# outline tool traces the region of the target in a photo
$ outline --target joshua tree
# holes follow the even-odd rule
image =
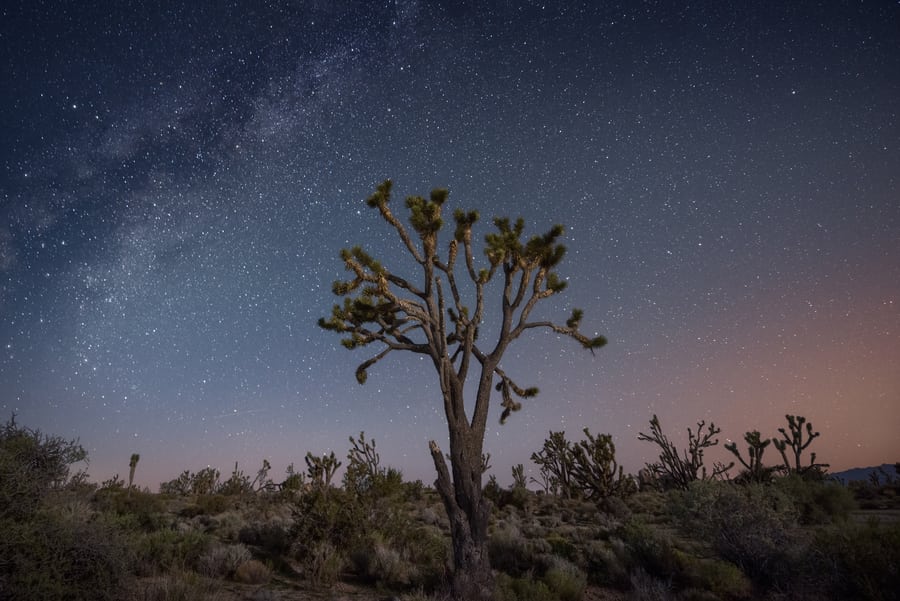
[[[636,484],[630,476],[624,474],[623,467],[618,464],[615,458],[615,447],[610,434],[592,435],[588,428],[584,428],[585,439],[572,446],[571,459],[571,475],[580,494],[590,500],[601,501],[615,495],[626,495],[636,491]]]
[[[566,439],[563,431],[556,432],[550,431],[549,436],[544,442],[543,447],[540,451],[531,454],[531,460],[539,467],[542,478],[548,485],[546,491],[564,498],[571,498],[573,491],[571,476],[571,470],[572,466],[571,457],[572,452],[571,445]]]
[[[131,497],[130,496],[137,464],[138,464],[140,458],[140,454],[135,453],[131,455],[129,463],[129,480],[127,496]]]
[[[680,454],[675,446],[662,432],[658,418],[655,414],[650,421],[651,435],[639,433],[638,440],[655,443],[661,450],[658,463],[647,464],[647,469],[655,476],[664,482],[668,482],[679,488],[685,489],[695,480],[711,480],[725,473],[733,466],[733,462],[727,465],[715,462],[711,475],[703,464],[704,450],[718,444],[718,438],[714,438],[721,430],[710,423],[706,432],[702,432],[706,421],[698,421],[696,434],[688,427],[688,449]]]
[[[762,482],[767,481],[771,478],[772,468],[766,468],[762,463],[762,458],[765,450],[772,441],[771,439],[761,439],[761,435],[759,431],[755,431],[746,432],[744,438],[748,445],[748,459],[745,461],[738,448],[736,442],[725,443],[724,448],[736,456],[745,469],[743,476],[747,481],[756,482]]]
[[[479,213],[458,210],[454,213],[455,229],[444,257],[438,255],[438,237],[443,225],[442,212],[448,190],[433,190],[428,200],[417,196],[406,198],[412,232],[394,215],[389,204],[392,182],[387,179],[367,201],[396,232],[402,247],[418,265],[418,276],[413,280],[393,272],[358,247],[342,250],[341,257],[353,279],[333,284],[333,292],[344,299],[320,325],[345,336],[341,343],[350,350],[375,343],[381,349],[355,369],[358,382],[366,382],[367,370],[393,351],[407,351],[427,357],[435,370],[448,426],[451,469],[436,441],[428,443],[437,474],[436,486],[450,518],[455,570],[450,583],[454,597],[473,600],[489,598],[493,584],[486,543],[490,503],[483,495],[483,444],[491,394],[495,386],[502,398],[501,424],[521,405],[514,397],[525,398],[537,395],[537,388],[520,388],[501,368],[501,359],[511,343],[531,330],[546,329],[574,339],[587,349],[599,348],[607,342],[602,336],[590,338],[578,331],[583,312],[575,310],[564,325],[530,318],[537,303],[564,290],[566,283],[554,271],[566,251],[558,241],[564,232],[562,226],[554,226],[545,234],[523,242],[524,220],[494,219],[497,231],[485,236],[487,267],[477,269],[472,231]],[[500,303],[496,335],[489,340],[478,332],[485,317],[485,291],[496,275],[501,281]],[[476,371],[475,399],[469,416],[464,401],[465,383],[472,370]],[[462,279],[457,277],[457,259],[463,260]],[[464,292],[473,294],[467,302],[463,297]]]
[[[550,432],[550,437],[546,439],[541,451],[532,454],[531,459],[540,467],[542,480],[537,482],[545,486],[545,490],[568,498],[574,495],[579,495],[589,500],[601,501],[612,495],[628,494],[634,491],[636,486],[632,478],[624,474],[623,468],[617,464],[615,457],[615,447],[610,434],[592,435],[587,427],[583,431],[586,439],[574,444],[566,440],[564,432]]]
[[[524,465],[520,463],[512,467],[512,475],[513,481],[512,488],[525,489],[527,482],[524,471]]]
[[[773,442],[776,448],[781,454],[786,472],[802,475],[819,472],[823,468],[827,468],[829,464],[816,464],[816,453],[811,453],[809,465],[803,466],[801,462],[801,453],[821,434],[813,431],[812,422],[807,422],[804,416],[785,415],[788,423],[789,434],[784,427],[777,430],[782,435],[782,439],[774,438]],[[787,451],[789,447],[794,462],[790,462]],[[804,424],[806,432],[806,439],[804,442]]]
[[[380,467],[380,456],[376,450],[376,444],[374,439],[366,440],[365,433],[361,431],[357,440],[351,435],[348,440],[352,445],[347,455],[348,462],[343,481],[345,489],[358,495],[373,491],[386,471]]]
[[[314,456],[310,451],[306,454],[305,459],[307,466],[307,473],[312,485],[320,487],[325,490],[330,487],[333,476],[342,463],[336,459],[333,451],[328,454],[321,457]]]

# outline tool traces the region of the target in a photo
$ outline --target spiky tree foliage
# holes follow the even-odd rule
[[[271,468],[270,462],[264,457],[262,465],[258,471],[256,476],[250,486],[250,488],[259,491],[270,491],[274,489],[275,485],[269,477],[268,475]]]
[[[515,488],[526,489],[527,482],[524,471],[524,465],[520,463],[512,467],[512,476],[513,482],[512,487]]]
[[[801,455],[820,434],[819,432],[814,432],[811,422],[807,422],[806,417],[787,414],[785,417],[788,422],[788,431],[784,428],[779,428],[778,432],[782,435],[782,439],[774,438],[773,442],[776,448],[782,456],[785,472],[803,475],[822,472],[829,464],[816,463],[816,453],[811,453],[809,464],[804,466],[801,460]],[[805,426],[806,437],[804,441],[804,427]],[[790,450],[790,458],[787,454]]]
[[[585,439],[574,444],[566,440],[564,432],[551,432],[540,451],[532,454],[531,460],[540,467],[542,478],[549,492],[568,498],[578,496],[591,500],[598,501],[614,495],[622,495],[632,493],[636,487],[632,478],[626,475],[615,459],[615,447],[610,434],[592,435],[588,427],[583,429]]]
[[[541,450],[532,454],[531,459],[539,468],[543,478],[548,482],[548,492],[566,498],[571,498],[574,490],[571,475],[571,457],[572,451],[570,442],[566,440],[564,431],[555,432],[549,431],[549,437],[545,440]]]
[[[651,434],[639,433],[638,439],[656,444],[661,449],[658,462],[647,464],[647,469],[657,478],[678,488],[687,489],[691,482],[698,480],[711,480],[723,475],[733,466],[733,462],[727,465],[719,463],[714,464],[712,472],[708,473],[703,460],[705,450],[718,444],[716,436],[721,430],[711,422],[704,433],[705,420],[698,421],[696,434],[688,427],[688,448],[681,453],[662,431],[658,418],[655,414],[650,421]]]
[[[349,441],[351,445],[347,457],[348,461],[343,480],[344,489],[357,495],[362,495],[374,490],[386,472],[380,465],[380,456],[376,450],[375,439],[367,440],[363,431],[361,431],[357,440],[351,435]]]
[[[773,468],[769,468],[763,465],[762,460],[765,450],[771,443],[772,439],[762,439],[760,431],[754,430],[745,433],[744,439],[748,446],[748,457],[746,461],[737,446],[737,443],[733,441],[725,444],[724,448],[733,454],[738,459],[745,469],[740,479],[752,482],[765,482],[770,480],[772,476]]]
[[[329,454],[318,457],[309,452],[305,455],[305,461],[307,465],[307,474],[312,485],[321,488],[326,489],[331,486],[331,481],[336,471],[343,464],[336,457],[332,450]]]
[[[239,469],[239,464],[236,460],[232,473],[228,479],[223,482],[216,488],[216,493],[224,495],[243,495],[252,491],[253,485],[249,477],[243,471]]]
[[[192,475],[191,482],[191,492],[196,495],[204,495],[211,494],[217,490],[219,486],[220,471],[211,467],[207,467]]]
[[[615,447],[610,434],[592,435],[587,427],[583,429],[586,438],[571,447],[571,476],[579,493],[588,500],[598,501],[613,496],[622,496],[635,492],[636,486],[632,478],[624,473],[623,467],[618,465],[615,456]]]
[[[482,465],[483,443],[492,389],[501,393],[502,422],[521,406],[519,399],[533,397],[538,389],[519,387],[499,366],[509,345],[528,331],[546,329],[572,338],[588,349],[600,348],[607,341],[602,337],[589,337],[578,331],[583,314],[576,309],[564,325],[530,318],[537,303],[562,291],[566,283],[554,271],[566,251],[559,242],[564,228],[555,225],[546,234],[523,241],[524,220],[494,219],[496,231],[485,236],[487,266],[476,268],[473,228],[479,217],[477,212],[457,210],[454,214],[455,227],[445,255],[439,255],[439,234],[445,224],[442,214],[448,190],[434,189],[428,199],[415,195],[405,200],[412,232],[394,215],[390,203],[392,183],[388,179],[366,200],[395,231],[403,248],[419,266],[414,280],[395,273],[358,247],[343,250],[340,256],[353,278],[333,284],[333,293],[345,297],[343,304],[335,305],[329,318],[318,321],[322,327],[343,335],[342,345],[351,349],[374,344],[381,349],[356,368],[356,379],[364,384],[369,369],[393,351],[408,351],[429,358],[439,384],[449,433],[451,466],[449,470],[443,452],[433,440],[429,446],[438,476],[435,484],[450,517],[455,565],[451,586],[456,598],[477,599],[489,597],[493,581],[487,555],[487,527],[490,508],[482,493]],[[501,307],[497,335],[492,341],[479,339],[479,329],[485,317],[485,292],[494,279],[499,278]],[[470,415],[464,402],[464,385],[473,370],[478,381]],[[463,262],[461,280],[457,273],[457,260]],[[463,292],[470,288],[474,296],[464,300]]]
[[[129,463],[129,474],[128,491],[127,495],[130,497],[132,487],[137,464],[138,464],[140,458],[140,454],[135,453],[131,455]]]

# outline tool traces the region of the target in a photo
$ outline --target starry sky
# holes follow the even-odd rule
[[[400,468],[408,479],[434,480],[426,441],[447,442],[433,368],[418,357],[391,354],[358,386],[352,372],[373,350],[347,351],[315,322],[331,310],[331,282],[345,276],[338,251],[358,243],[399,273],[413,273],[392,231],[363,202],[380,180],[393,178],[398,214],[403,197],[446,186],[451,207],[480,210],[479,240],[495,216],[525,217],[531,235],[562,222],[568,253],[559,270],[570,286],[539,310],[563,323],[575,306],[586,310],[582,331],[611,341],[594,356],[553,333],[535,332],[511,347],[501,366],[523,386],[539,386],[541,393],[501,427],[496,399],[485,443],[500,483],[510,482],[510,465],[528,462],[551,430],[610,432],[627,471],[655,458],[654,447],[636,439],[654,413],[679,446],[697,420],[715,421],[725,442],[755,428],[774,436],[786,413],[806,415],[823,435],[811,448],[835,470],[900,460],[900,6],[895,2],[589,2],[477,1],[53,2],[4,3],[0,23],[0,413],[21,423],[80,441],[89,450],[92,480],[127,474],[130,453],[141,454],[136,481],[155,490],[161,481],[211,465],[228,475],[236,461],[249,474],[268,458],[278,479],[290,462],[302,467],[305,452],[346,454],[349,436],[363,431],[376,441],[384,464]]]

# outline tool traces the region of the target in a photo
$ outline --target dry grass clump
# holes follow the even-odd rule
[[[271,578],[272,572],[270,568],[258,560],[252,559],[240,564],[236,569],[234,575],[234,579],[239,582],[247,584],[265,584],[269,582]]]
[[[198,561],[198,571],[207,576],[215,578],[231,577],[239,566],[251,559],[251,554],[248,548],[242,544],[224,544],[215,543],[210,546]]]
[[[213,601],[221,597],[222,589],[220,582],[201,577],[195,573],[176,570],[160,576],[142,581],[134,587],[126,601]]]

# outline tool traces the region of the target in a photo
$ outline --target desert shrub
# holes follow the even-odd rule
[[[542,580],[559,601],[579,601],[583,598],[587,584],[586,575],[575,565],[565,560],[559,559],[545,572]]]
[[[556,601],[556,598],[544,582],[527,577],[521,577],[517,578],[501,572],[495,580],[494,601]]]
[[[667,601],[674,600],[676,597],[672,590],[671,583],[665,580],[650,574],[640,566],[630,572],[630,583],[631,589],[630,598],[634,601]]]
[[[702,558],[695,557],[676,551],[676,558],[678,562],[680,571],[680,580],[687,590],[704,591],[712,594],[715,598],[732,599],[744,599],[749,598],[752,592],[752,585],[746,575],[735,565],[729,562],[718,559]]]
[[[0,526],[0,599],[41,600],[115,599],[118,593],[120,585],[127,580],[131,569],[132,554],[125,540],[117,530],[102,520],[89,521],[76,514],[62,515],[55,511],[39,510],[30,520],[1,520]]]
[[[631,520],[616,531],[616,535],[621,539],[623,546],[619,548],[620,558],[626,565],[629,573],[639,567],[646,571],[650,576],[669,582],[674,578],[679,571],[678,558],[670,537],[656,529],[637,520]]]
[[[630,518],[632,514],[632,512],[625,500],[618,496],[610,496],[602,499],[599,503],[599,507],[608,515],[619,520],[626,520]]]
[[[236,569],[234,575],[235,580],[247,584],[266,584],[271,578],[271,569],[260,561],[254,559],[250,559],[241,563]]]
[[[406,555],[413,564],[416,569],[410,573],[410,586],[421,588],[426,591],[433,591],[446,584],[447,571],[451,558],[451,549],[449,537],[437,528],[429,527],[418,527],[410,529],[403,543],[403,548]]]
[[[774,487],[758,484],[739,486],[725,482],[695,482],[680,496],[673,510],[676,520],[685,533],[709,543],[722,558],[735,564],[758,584],[767,589],[775,587],[788,588],[795,555],[800,555],[798,531],[798,514],[790,498]]]
[[[419,501],[424,498],[425,484],[419,479],[413,481],[403,482],[403,494],[405,499],[409,501]]]
[[[128,601],[198,601],[207,600],[211,601],[220,597],[221,585],[216,581],[200,577],[194,572],[174,571],[144,582],[128,597]]]
[[[819,565],[814,568],[821,577],[826,578],[828,588],[835,592],[835,598],[886,601],[900,599],[900,523],[880,524],[874,520],[864,524],[848,523],[818,530],[813,545],[816,556],[820,558]]]
[[[667,495],[662,492],[654,490],[642,490],[635,494],[627,497],[627,504],[633,513],[641,514],[644,520],[648,521],[659,522],[667,520],[669,516],[667,505]]]
[[[196,498],[196,505],[200,508],[201,514],[210,515],[216,515],[222,513],[228,509],[233,505],[233,501],[227,496],[223,494],[211,494],[207,495],[201,495]]]
[[[355,496],[341,489],[333,489],[318,487],[301,496],[294,510],[294,523],[290,534],[295,542],[294,551],[298,558],[302,560],[319,548],[321,542],[326,542],[338,549],[354,549],[365,539],[367,522],[365,513]]]
[[[197,560],[204,555],[214,541],[209,535],[192,530],[184,532],[179,532],[172,530],[160,530],[140,536],[136,543],[136,552],[141,561],[139,568],[139,573],[147,575],[175,570],[194,570],[198,568]]]
[[[629,587],[629,578],[627,568],[621,557],[627,555],[624,551],[617,555],[610,546],[601,541],[590,541],[585,547],[583,555],[583,565],[588,575],[589,583],[597,585],[624,588]]]
[[[50,490],[59,490],[76,481],[81,482],[84,477],[83,471],[71,474],[72,466],[87,459],[87,452],[74,440],[69,441],[57,436],[47,436],[39,431],[18,425],[14,414],[0,429],[0,519],[22,520],[32,517],[39,509],[43,498]]]
[[[557,532],[551,532],[544,539],[549,546],[552,553],[562,558],[573,561],[577,559],[578,553],[578,549],[570,538]]]
[[[330,585],[336,582],[346,563],[346,556],[328,540],[320,540],[310,545],[304,557],[304,574],[309,581],[321,585]]]
[[[361,552],[357,552],[355,560],[357,564],[358,573],[373,583],[393,589],[401,589],[410,585],[410,577],[411,565],[404,559],[399,551],[383,543],[376,543]]]
[[[251,555],[248,549],[242,544],[221,545],[217,543],[209,546],[197,562],[198,572],[207,576],[215,578],[229,577],[233,575],[239,566],[251,559]]]
[[[791,499],[798,511],[800,522],[805,525],[824,524],[836,521],[846,520],[852,510],[857,507],[851,491],[837,482],[825,480],[807,478],[794,474],[775,480],[773,486]]]
[[[132,489],[130,496],[125,490],[101,489],[94,496],[94,506],[100,511],[111,513],[123,518],[119,522],[124,527],[130,529],[137,529],[147,532],[151,532],[166,527],[169,522],[164,501],[157,495]]]
[[[292,543],[289,530],[282,525],[277,523],[268,522],[264,523],[256,523],[245,526],[241,528],[238,534],[238,540],[242,543],[259,547],[268,554],[273,555],[281,555],[288,552]]]
[[[534,556],[532,549],[525,538],[517,527],[507,524],[500,528],[491,535],[488,542],[488,551],[490,562],[493,568],[514,576],[520,576],[530,569],[533,562]]]
[[[520,511],[525,510],[531,497],[532,493],[524,487],[515,486],[507,490],[499,489],[496,495],[496,499],[492,499],[498,509],[502,509],[508,507],[513,507]]]

